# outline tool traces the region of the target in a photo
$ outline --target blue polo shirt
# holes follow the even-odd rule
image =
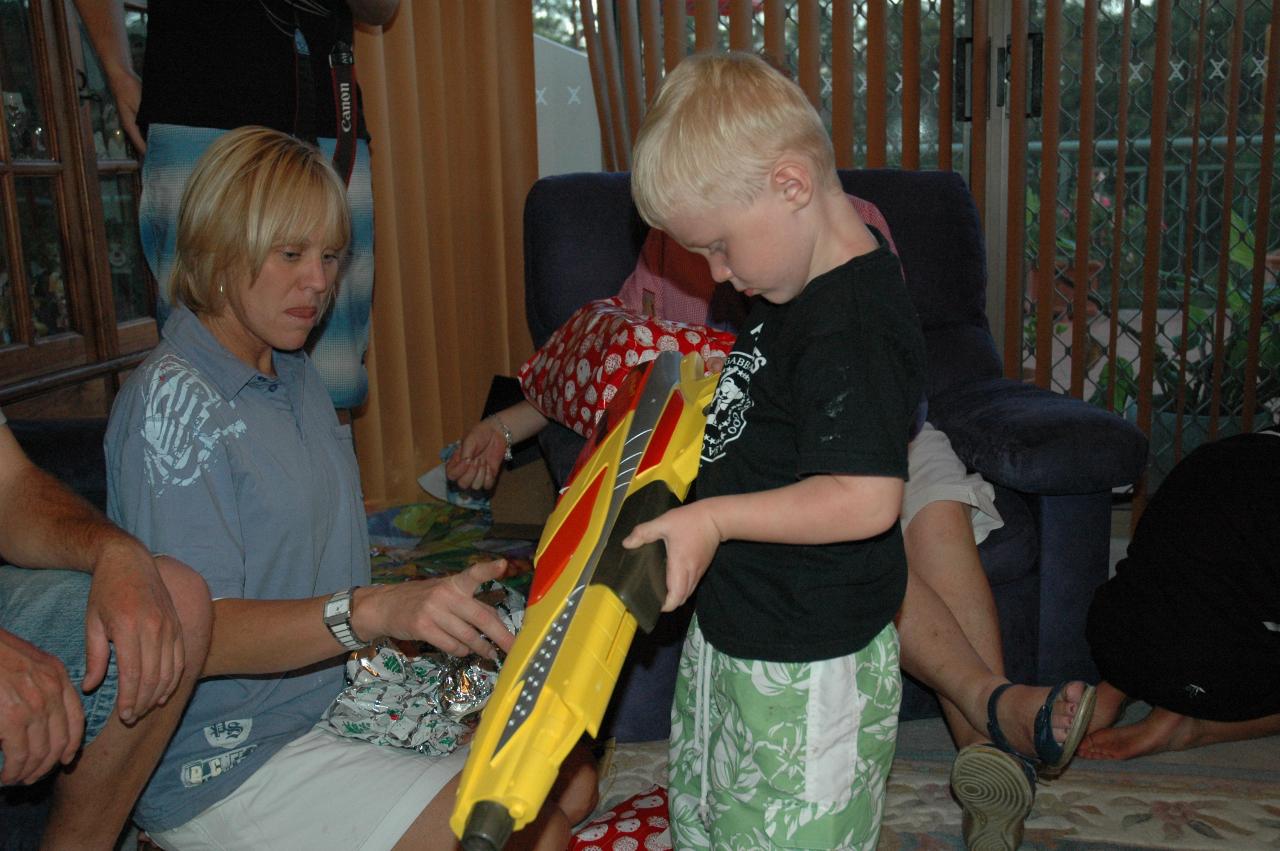
[[[266,376],[231,356],[186,307],[177,306],[163,328],[163,340],[123,386],[114,403],[105,443],[108,469],[108,514],[154,551],[168,553],[202,574],[215,598],[292,599],[322,595],[370,581],[368,535],[350,427],[340,425],[318,374],[306,354],[274,352],[275,377]],[[341,658],[336,655],[332,663],[274,677],[220,678],[200,682],[184,717],[138,805],[136,817],[145,830],[160,831],[179,826],[232,792],[277,750],[309,730],[343,686]]]

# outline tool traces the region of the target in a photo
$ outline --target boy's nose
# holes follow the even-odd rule
[[[732,279],[732,272],[728,266],[724,262],[712,257],[709,262],[711,277],[717,282],[724,282]]]

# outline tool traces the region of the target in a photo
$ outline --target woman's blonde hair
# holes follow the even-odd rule
[[[809,161],[816,186],[828,189],[838,187],[831,139],[817,112],[799,87],[760,57],[746,52],[695,54],[685,58],[665,79],[642,123],[633,152],[632,193],[639,212],[648,223],[661,229],[678,211],[716,207],[732,201],[747,205],[758,197],[773,166],[784,153],[800,155]]]
[[[326,247],[343,249],[349,241],[350,225],[345,186],[326,159],[316,147],[270,128],[249,126],[232,130],[219,137],[198,160],[184,191],[180,204],[174,265],[170,281],[171,297],[198,314],[220,312],[225,302],[225,288],[245,276],[254,281],[273,246],[302,243],[318,228],[324,232]]]

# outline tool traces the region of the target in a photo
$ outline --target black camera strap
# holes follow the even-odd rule
[[[356,156],[359,106],[353,48],[345,41],[337,38],[329,56],[333,98],[336,116],[334,134],[336,142],[333,158],[333,167],[345,184],[349,184]],[[310,48],[300,26],[295,24],[294,34],[295,98],[294,135],[315,144],[317,140],[316,92]]]
[[[339,40],[334,45],[329,57],[332,81],[336,120],[335,133],[336,143],[333,158],[333,167],[345,183],[349,184],[355,161],[359,103],[353,50],[346,42]]]

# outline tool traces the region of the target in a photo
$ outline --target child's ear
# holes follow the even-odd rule
[[[804,162],[797,159],[785,158],[778,161],[770,175],[771,183],[786,202],[798,209],[806,206],[812,198],[813,188],[812,176],[810,170]]]

